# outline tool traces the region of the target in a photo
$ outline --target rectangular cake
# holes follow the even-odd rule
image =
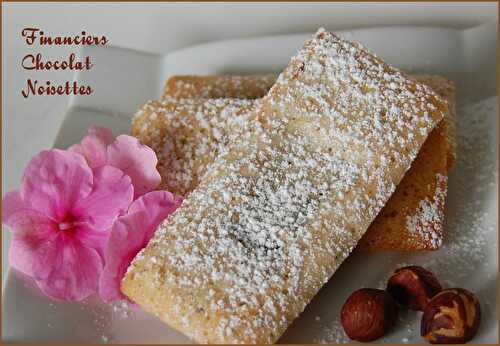
[[[280,76],[267,95],[259,101],[247,131],[218,156],[195,188],[176,211],[159,227],[150,243],[134,259],[122,282],[122,291],[132,300],[193,340],[202,343],[271,343],[276,341],[350,253],[392,194],[428,135],[447,111],[447,104],[428,87],[409,78],[357,44],[345,40],[320,29],[313,38],[307,41]]]
[[[186,195],[196,187],[200,179],[223,147],[227,146],[231,138],[239,136],[254,104],[250,99],[262,97],[276,79],[276,75],[253,75],[249,76],[172,76],[166,84],[163,101],[150,101],[137,113],[132,123],[132,134],[154,149],[159,159],[158,168],[162,177],[162,187],[177,194]],[[434,75],[415,75],[410,77],[428,85],[448,102],[450,110],[446,116],[430,134],[414,162],[389,201],[377,217],[357,246],[361,250],[396,250],[401,251],[434,250],[439,248],[443,238],[444,210],[447,187],[447,171],[453,160],[453,135],[452,126],[454,119],[455,90],[452,82],[443,77]],[[216,97],[227,97],[223,99],[212,99]]]

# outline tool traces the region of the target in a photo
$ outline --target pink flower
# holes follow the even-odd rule
[[[133,199],[134,191],[130,177],[121,170],[110,165],[100,164],[91,169],[81,154],[56,149],[42,152],[30,161],[24,173],[20,189],[9,193],[3,199],[2,222],[10,227],[13,235],[9,254],[10,265],[33,278],[44,293],[55,298],[67,300],[81,300],[95,292],[98,287],[98,281],[104,266],[104,250],[110,229],[118,216],[126,211]],[[82,148],[90,148],[88,144],[82,144]]]
[[[141,249],[145,247],[162,221],[179,207],[182,202],[181,197],[176,197],[167,191],[155,191],[146,194],[134,201],[129,208],[127,215],[121,217],[117,219],[112,228],[105,255],[106,263],[100,281],[99,292],[102,299],[106,302],[125,298],[120,289],[120,283],[128,267],[133,259]]]
[[[147,146],[143,145],[134,137],[126,135],[120,135],[115,140],[112,133],[109,129],[102,127],[92,127],[80,143],[69,148],[70,151],[78,152],[84,156],[92,169],[96,169],[106,164],[118,168],[131,178],[134,189],[134,199],[146,193],[155,189],[161,181],[161,177],[156,168],[157,162],[157,158],[154,151]]]
[[[120,281],[133,258],[147,243],[160,223],[181,204],[181,199],[166,191],[151,191],[158,186],[161,179],[156,167],[157,159],[152,149],[139,143],[136,138],[124,135],[114,138],[110,130],[100,127],[92,127],[79,144],[73,146],[66,151],[56,149],[42,152],[32,159],[24,172],[20,189],[9,193],[3,199],[2,222],[10,227],[13,235],[9,252],[9,259],[11,266],[32,277],[43,292],[51,297],[66,300],[82,300],[98,290],[106,301],[125,298],[120,291]]]

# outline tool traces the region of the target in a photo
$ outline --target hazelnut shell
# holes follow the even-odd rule
[[[408,266],[396,270],[389,280],[387,286],[388,293],[400,304],[413,310],[422,311],[433,296],[440,292],[442,288],[439,282],[431,272],[419,266]]]
[[[343,305],[341,312],[341,322],[345,332],[351,339],[362,342],[372,341],[385,335],[394,324],[396,320],[398,312],[397,304],[387,292],[383,290],[367,288],[363,288],[352,293]]]
[[[472,293],[464,289],[458,288],[446,289],[437,294],[427,305],[422,316],[421,327],[421,336],[431,343],[444,344],[459,344],[464,343],[472,339],[475,335],[479,327],[481,314],[479,301]]]

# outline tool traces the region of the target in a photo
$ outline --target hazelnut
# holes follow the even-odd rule
[[[439,282],[431,272],[419,266],[408,266],[396,270],[389,280],[387,286],[388,293],[400,304],[413,310],[422,311],[433,296],[440,292],[442,288]]]
[[[341,312],[341,322],[345,332],[351,339],[363,342],[371,341],[382,337],[392,327],[396,320],[398,311],[397,304],[386,291],[377,289],[363,288],[352,293],[343,305]]]
[[[456,288],[443,290],[431,299],[424,311],[421,323],[421,336],[428,341],[432,343],[451,343],[455,344],[464,343],[472,339],[476,333],[478,329],[480,321],[480,307],[479,302],[475,296],[470,292],[464,289]]]

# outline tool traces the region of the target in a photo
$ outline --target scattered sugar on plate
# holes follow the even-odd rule
[[[111,303],[112,308],[114,315],[115,316],[119,318],[126,318],[130,316],[131,311],[129,308],[129,303],[125,300],[120,300],[122,301],[118,301]]]
[[[492,218],[485,209],[489,204],[488,193],[496,193],[498,184],[497,166],[494,160],[496,143],[490,134],[491,128],[498,128],[493,126],[492,121],[498,114],[498,97],[493,97],[477,103],[470,103],[460,106],[457,111],[457,164],[450,172],[446,214],[446,222],[442,248],[436,252],[398,254],[392,265],[387,267],[386,273],[373,287],[383,289],[389,277],[395,269],[412,264],[421,265],[435,273],[444,287],[463,286],[477,294],[481,304],[484,320],[498,321],[496,301],[474,286],[474,277],[483,277],[485,273],[477,274],[481,269],[490,264],[494,266],[497,261],[496,256],[492,257],[487,252],[497,252],[497,239],[494,235],[498,227],[498,220]],[[402,311],[394,331],[395,335],[390,335],[377,341],[398,342],[393,338],[399,338],[401,343],[419,343],[420,314],[408,313]],[[324,318],[320,321],[324,325],[314,343],[352,343],[344,333],[338,316],[330,320]]]
[[[488,235],[496,232],[497,224],[490,221],[488,212],[484,210],[486,204],[485,193],[495,191],[498,183],[497,168],[492,160],[495,143],[488,134],[491,126],[490,119],[498,113],[496,97],[474,104],[463,105],[458,109],[457,164],[450,173],[450,184],[447,203],[454,204],[447,208],[446,215],[445,237],[442,249],[433,253],[403,255],[393,266],[387,269],[386,277],[382,277],[374,287],[384,288],[387,280],[394,269],[411,264],[420,264],[434,272],[445,287],[451,287],[462,283],[464,279],[474,274],[478,267],[484,266],[488,262],[486,252],[491,245]],[[347,343],[351,342],[344,332],[339,318],[327,319],[315,314],[314,321],[321,324],[318,335],[312,340],[316,343]],[[410,343],[419,342],[419,319],[411,314],[401,314],[397,330],[401,343]],[[481,292],[474,292],[479,295],[485,319],[496,319],[496,301],[481,296]],[[112,304],[113,317],[126,318],[131,314],[127,301],[120,301]],[[106,335],[102,335],[102,342],[106,344],[110,340]],[[55,304],[50,304],[50,308],[55,308]]]
[[[497,98],[492,98],[475,104],[467,104],[459,107],[457,114],[458,127],[457,140],[457,164],[450,173],[450,184],[447,203],[451,204],[446,211],[445,238],[441,250],[424,254],[412,254],[404,255],[391,267],[387,268],[386,277],[382,277],[374,287],[384,288],[387,280],[394,269],[411,264],[419,264],[433,271],[445,287],[459,285],[463,286],[464,279],[474,275],[477,269],[488,263],[487,252],[490,246],[489,234],[496,232],[497,223],[491,223],[488,212],[484,210],[487,203],[484,194],[495,190],[498,183],[497,168],[492,160],[493,148],[497,145],[488,134],[491,126],[491,118],[498,114]],[[312,340],[316,343],[347,343],[351,342],[344,332],[339,318],[327,319],[315,314],[314,321],[321,324],[318,335]],[[402,344],[419,342],[419,318],[415,318],[414,314],[402,314],[398,323],[397,334]],[[474,292],[479,295],[485,319],[497,320],[495,302],[481,295],[481,292]],[[126,319],[130,314],[128,303],[124,301],[112,303],[113,316]],[[103,334],[102,339],[104,343],[109,342],[109,338]]]
[[[337,344],[342,343],[346,343],[350,342],[350,340],[345,333],[341,324],[339,320],[335,320],[333,323],[329,323],[324,326],[321,332],[321,337],[315,338],[313,339],[313,343],[326,344],[335,343]]]

